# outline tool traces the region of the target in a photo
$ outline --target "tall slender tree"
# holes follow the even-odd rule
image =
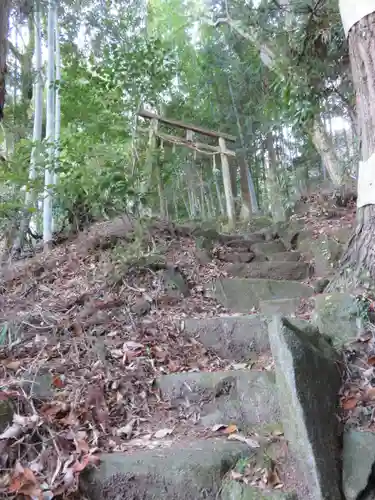
[[[0,5],[0,122],[3,118],[5,101],[6,87],[7,61],[8,47],[8,42],[7,42],[9,26],[9,19],[11,4],[11,0],[1,0]]]
[[[29,185],[26,191],[25,202],[25,208],[22,219],[18,236],[13,245],[13,253],[21,251],[32,216],[32,209],[36,207],[37,194],[34,183],[37,177],[37,163],[39,158],[42,134],[43,94],[42,59],[42,43],[41,20],[41,9],[40,0],[35,0],[34,9],[34,34],[35,40],[34,44],[35,68],[35,75],[33,95],[34,101],[33,143],[30,159],[29,176]]]
[[[49,0],[48,7],[48,17],[47,40],[48,47],[47,60],[47,94],[46,117],[46,138],[48,145],[48,158],[45,170],[45,187],[43,209],[43,240],[45,249],[50,248],[52,241],[53,218],[52,214],[53,202],[54,163],[55,139],[55,52],[55,27],[56,13],[55,15],[56,4],[55,0]]]

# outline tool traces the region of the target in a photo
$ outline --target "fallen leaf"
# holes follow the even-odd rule
[[[23,431],[23,427],[21,425],[17,424],[14,423],[9,427],[2,433],[0,435],[0,440],[6,439],[19,438],[21,435]]]
[[[211,430],[214,432],[218,432],[216,431],[221,430],[227,427],[225,424],[215,424],[212,428]]]
[[[374,366],[375,366],[375,356],[370,356],[367,361],[369,365]]]
[[[53,386],[54,386],[57,388],[63,388],[65,385],[65,379],[64,375],[56,375],[58,376],[54,376],[52,382]]]
[[[8,492],[11,493],[15,493],[19,491],[23,484],[21,476],[16,476],[11,479],[11,483],[8,488]]]
[[[251,448],[260,448],[260,446],[259,442],[254,439],[245,436],[239,433],[234,433],[228,436],[228,440],[236,440],[242,442],[246,444]]]
[[[15,391],[8,391],[0,390],[0,401],[5,401],[9,400],[12,396],[18,396],[19,394]]]
[[[235,363],[233,364],[232,365],[232,369],[235,370],[242,370],[247,368],[248,366],[248,364],[246,363]]]
[[[82,460],[81,462],[77,461],[76,461],[72,467],[72,471],[75,473],[83,471],[87,466],[89,463],[89,459],[88,455],[85,455]]]
[[[274,488],[281,483],[280,479],[278,475],[277,470],[275,467],[274,469],[269,472],[268,477],[267,483],[273,488]]]
[[[353,397],[349,397],[341,402],[342,408],[345,410],[351,410],[355,408],[358,402],[357,398]]]
[[[81,439],[77,439],[76,442],[76,446],[77,452],[82,453],[80,452],[88,453],[89,451],[89,446],[87,442],[85,440]]]
[[[243,478],[243,474],[240,473],[236,471],[232,470],[231,471],[230,473],[231,479],[236,480],[242,479]]]
[[[5,366],[10,370],[15,371],[17,371],[21,365],[21,362],[16,360],[12,360],[14,361],[5,362]]]
[[[136,419],[133,419],[124,426],[118,429],[117,428],[116,434],[119,436],[125,435],[127,439],[130,439],[134,426]]]
[[[145,346],[144,345],[140,343],[132,341],[126,341],[123,345],[123,350],[125,351],[141,349]]]
[[[224,434],[231,434],[237,432],[238,430],[237,426],[234,424],[230,424],[223,430]]]
[[[29,496],[35,496],[37,497],[40,493],[40,489],[37,483],[36,477],[31,469],[27,468],[23,468],[19,461],[16,465],[14,473],[8,491],[11,493],[18,493],[23,494]]]
[[[161,429],[155,432],[154,435],[155,438],[160,439],[165,437],[173,432],[173,429],[163,428],[165,429]]]
[[[372,367],[368,369],[363,372],[363,376],[368,379],[371,379],[373,377],[374,373],[374,368]]]
[[[368,401],[374,401],[375,399],[375,387],[371,387],[367,389],[365,395],[364,394],[364,399]]]

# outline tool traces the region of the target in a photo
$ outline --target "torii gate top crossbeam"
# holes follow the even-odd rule
[[[217,138],[222,138],[230,142],[236,142],[236,137],[229,134],[214,131],[197,126],[189,124],[183,122],[162,117],[149,111],[143,110],[138,113],[139,116],[144,118],[151,119],[155,119],[162,123],[187,130],[190,130],[197,133],[207,136]]]

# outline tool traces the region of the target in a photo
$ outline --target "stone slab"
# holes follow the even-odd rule
[[[249,361],[262,352],[269,350],[268,329],[265,321],[263,317],[256,314],[251,315],[231,316],[224,316],[209,318],[187,318],[184,323],[184,335],[193,336],[198,340],[207,348],[213,351],[221,357],[232,361],[241,362]]]
[[[347,293],[336,292],[317,295],[315,298],[315,308],[313,316],[313,320],[321,332],[331,337],[334,345],[339,348],[348,342],[355,339],[358,332],[357,319],[359,316],[359,310],[354,296]]]
[[[275,383],[275,375],[270,372],[266,372],[246,370],[229,370],[220,372],[205,372],[175,373],[159,377],[158,384],[163,398],[169,400],[174,407],[178,407],[183,411],[190,413],[195,410],[194,404],[199,410],[203,427],[211,427],[217,424],[228,424],[233,423],[242,429],[250,429],[261,425],[278,423],[280,419],[279,406]]]
[[[256,254],[263,254],[268,255],[274,253],[280,252],[284,252],[286,251],[286,247],[285,246],[281,240],[275,240],[273,241],[272,241],[256,243],[251,247],[252,251]]]
[[[307,279],[310,274],[310,266],[308,263],[300,261],[299,262],[281,261],[267,261],[263,262],[237,263],[226,266],[226,271],[230,274],[236,277],[247,278],[296,281],[302,281]]]
[[[95,470],[80,476],[80,485],[89,500],[204,500],[217,500],[223,477],[240,459],[249,455],[250,447],[239,442],[217,439],[212,439],[182,443],[176,443],[170,449],[159,449],[136,452],[132,454],[122,453],[105,453],[101,455],[101,465]]]
[[[313,293],[313,288],[309,286],[295,281],[291,281],[260,279],[247,279],[235,278],[233,279],[226,278],[217,280],[213,283],[211,293],[220,304],[234,312],[243,313],[248,313],[254,308],[258,307],[260,301],[284,298],[309,298]]]
[[[277,384],[285,435],[312,500],[341,499],[341,453],[338,422],[338,396],[341,385],[341,375],[338,362],[339,358],[338,354],[328,341],[316,331],[310,330],[306,331],[291,320],[274,316],[269,326],[270,345],[275,362]]]
[[[287,299],[283,298],[281,299],[277,299],[265,301],[260,301],[259,308],[262,314],[263,315],[268,318],[271,318],[275,315],[294,315],[299,306],[300,302],[300,298],[295,298]]]
[[[268,260],[272,261],[285,262],[296,262],[301,260],[301,256],[300,252],[294,251],[291,251],[287,252],[278,252],[271,254],[268,255]]]
[[[363,431],[355,429],[351,429],[344,432],[343,445],[343,490],[346,500],[356,500],[360,492],[366,487],[371,468],[375,460],[375,433],[370,431]]]

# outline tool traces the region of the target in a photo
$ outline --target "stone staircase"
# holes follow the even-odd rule
[[[282,228],[277,232],[268,228],[243,237],[223,236],[219,245],[204,236],[200,244],[199,259],[215,257],[221,261],[229,277],[216,280],[207,291],[231,313],[223,316],[185,319],[181,325],[181,335],[195,339],[220,358],[227,361],[228,369],[214,372],[171,373],[161,376],[157,382],[163,400],[168,401],[183,421],[195,421],[195,428],[201,431],[200,438],[192,438],[188,434],[170,442],[170,446],[157,449],[102,455],[102,465],[81,483],[87,498],[98,500],[183,500],[217,499],[228,500],[282,499],[341,500],[339,468],[336,462],[338,453],[336,405],[341,379],[335,364],[336,353],[330,343],[307,322],[290,319],[286,324],[279,315],[294,315],[301,298],[312,297],[314,288],[303,282],[312,275],[311,265],[303,260],[298,247],[304,232]],[[235,426],[236,431],[226,433],[228,426]],[[309,386],[307,380],[317,382]]]

